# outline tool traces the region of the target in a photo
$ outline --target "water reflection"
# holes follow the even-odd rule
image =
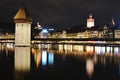
[[[86,50],[87,54],[93,54],[94,52],[94,47],[92,46],[86,46]]]
[[[89,77],[91,77],[94,71],[94,63],[92,59],[87,59],[86,62],[86,73],[87,73]]]
[[[8,72],[8,74],[13,73],[9,76],[12,76],[12,78],[14,73],[14,79],[15,80],[37,80],[37,78],[40,80],[49,80],[47,79],[54,80],[60,79],[63,80],[68,80],[70,79],[75,80],[73,79],[80,80],[104,80],[104,78],[107,78],[108,80],[109,76],[112,80],[119,80],[120,78],[120,58],[119,53],[120,55],[120,50],[119,46],[97,46],[69,45],[60,46],[57,45],[55,49],[50,48],[50,46],[49,45],[49,49],[41,49],[44,47],[41,47],[39,43],[38,48],[36,47],[31,47],[33,48],[27,47],[15,47],[14,49],[14,45],[11,45],[11,48],[9,44],[2,44],[4,45],[0,46],[0,72],[3,73],[5,77]],[[60,48],[61,50],[59,51],[59,46]],[[2,48],[3,46],[3,50]]]
[[[48,66],[47,65],[48,62],[48,65],[53,65],[54,63],[54,53],[47,53],[47,51],[43,50],[42,53],[42,67]]]
[[[48,44],[47,46],[46,44],[46,49],[49,50],[54,49],[59,51],[59,53],[63,53],[67,54],[68,52],[68,54],[73,53],[77,53],[87,55],[97,55],[95,54],[100,55],[108,55],[112,56],[115,55],[119,55],[120,51],[119,48],[120,50],[119,46],[99,46],[101,45],[96,46],[98,45],[94,46],[82,45],[73,45],[67,44],[69,45],[63,44],[58,44],[54,45],[52,44]],[[44,46],[39,44],[38,47],[39,49],[43,49],[45,48],[41,46]]]
[[[37,68],[39,68],[41,64],[42,67],[46,67],[48,65],[53,65],[54,63],[54,52],[45,50],[38,49],[32,48],[32,54],[33,54],[36,65]]]
[[[101,54],[105,54],[106,48],[103,46],[95,46],[95,50],[96,54],[101,55]]]
[[[31,62],[30,57],[30,47],[15,47],[15,51],[14,60],[14,66],[15,74],[14,72],[15,76],[15,80],[24,80],[25,76],[29,73],[30,69],[30,62],[31,64],[30,60]]]
[[[118,68],[119,66],[118,71],[120,77],[120,63],[119,61]]]
[[[41,52],[39,51],[37,51],[36,55],[35,53],[36,64],[37,68],[38,68],[41,62]]]
[[[47,52],[46,51],[42,51],[42,66],[46,66],[47,64]]]
[[[37,69],[40,65],[41,61],[41,55],[42,57],[41,52],[41,50],[32,48],[32,55],[34,56],[34,60],[36,64]]]
[[[98,62],[98,56],[96,54],[93,58],[94,64],[97,64]]]
[[[48,63],[49,65],[53,65],[54,61],[54,54],[53,53],[49,53],[48,56]]]
[[[118,55],[119,51],[119,48],[118,47],[114,47],[114,51],[115,55]]]
[[[30,70],[30,47],[15,47],[15,59],[14,57],[15,61],[15,70],[17,71],[21,71],[25,72]]]

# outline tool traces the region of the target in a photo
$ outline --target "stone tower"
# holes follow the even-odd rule
[[[31,29],[32,19],[29,14],[25,7],[24,6],[20,8],[16,14],[13,19],[14,19],[15,25],[15,46],[30,46],[31,44]]]
[[[87,20],[87,27],[90,28],[94,26],[94,21],[96,21],[92,18],[92,14],[90,14],[88,19]]]

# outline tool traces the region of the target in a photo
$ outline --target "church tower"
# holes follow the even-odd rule
[[[28,12],[24,6],[20,8],[17,13],[14,17],[13,20],[14,18],[15,26],[15,46],[30,46],[31,44],[31,28],[32,20]]]
[[[92,14],[90,14],[88,19],[87,20],[87,27],[90,28],[96,25],[94,25],[95,20],[92,18]]]
[[[115,25],[115,22],[113,18],[112,19],[112,25]]]

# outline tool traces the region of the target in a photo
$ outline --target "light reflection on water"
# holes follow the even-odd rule
[[[53,53],[49,53],[48,56],[48,63],[49,65],[53,65],[54,63],[54,54]]]
[[[47,52],[46,51],[42,51],[42,66],[46,66],[47,64]]]
[[[104,77],[108,78],[108,74],[110,78],[114,80],[119,80],[120,78],[120,56],[119,58],[120,51],[120,47],[114,46],[116,47],[106,46],[91,46],[73,45],[64,45],[66,46],[61,45],[55,46],[54,50],[50,48],[50,45],[48,50],[45,46],[43,47],[40,46],[42,45],[35,45],[38,47],[13,47],[15,46],[10,44],[5,45],[4,43],[4,47],[2,44],[0,47],[0,52],[1,52],[0,56],[3,54],[6,54],[6,57],[10,58],[9,55],[11,55],[11,51],[14,55],[14,74],[15,80],[34,80],[37,78],[44,80],[49,79],[55,80],[59,79],[56,77],[62,78],[67,77],[66,80],[75,78],[81,80],[90,80],[94,79],[99,80],[100,76],[102,80],[104,80]],[[66,76],[67,73],[70,76]],[[24,77],[27,76],[27,79]],[[0,57],[0,60],[1,58],[3,57]],[[106,76],[104,76],[105,74]],[[100,74],[102,75],[99,75]],[[97,77],[99,78],[96,78]]]
[[[87,59],[86,62],[86,73],[89,74],[87,75],[91,77],[94,71],[94,64],[93,60],[89,59]]]
[[[15,67],[15,71],[20,71],[21,72],[22,71],[27,72],[25,71],[30,71],[30,47],[15,47],[15,53],[14,57],[15,61],[14,59],[15,64],[14,62]]]

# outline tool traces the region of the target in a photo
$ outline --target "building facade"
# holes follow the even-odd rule
[[[88,19],[87,20],[87,27],[90,28],[94,26],[96,25],[94,24],[95,20],[93,19],[92,14],[90,14]]]

